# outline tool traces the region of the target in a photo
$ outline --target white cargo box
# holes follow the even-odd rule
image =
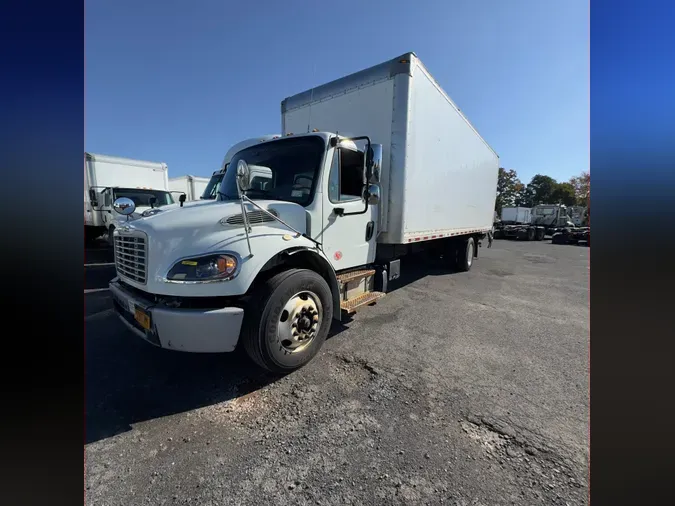
[[[493,221],[499,161],[496,153],[483,139],[429,73],[413,52],[286,99],[282,103],[282,134],[303,133],[313,130],[335,132],[342,136],[369,136],[372,142],[383,145],[382,192],[379,243],[398,244],[491,230]]]
[[[523,207],[502,207],[501,220],[504,222],[509,222],[525,224],[529,224],[531,221],[531,208]]]
[[[99,192],[103,187],[150,188],[158,190],[168,190],[168,169],[166,163],[137,160],[113,156],[85,153],[85,190],[92,186],[97,187]]]
[[[187,175],[171,178],[169,178],[169,190],[182,192],[186,194],[186,201],[192,201],[199,200],[201,197],[209,182],[210,178]],[[174,200],[178,199],[177,195],[174,195]]]

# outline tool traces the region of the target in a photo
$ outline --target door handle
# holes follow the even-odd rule
[[[366,242],[370,241],[373,235],[374,231],[374,223],[373,221],[369,221],[366,226],[366,233],[365,238]]]

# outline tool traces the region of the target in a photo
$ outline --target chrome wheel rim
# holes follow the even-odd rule
[[[473,259],[473,255],[474,249],[473,251],[474,246],[472,242],[471,241],[468,245],[467,250],[467,265],[471,266],[472,264]]]
[[[319,332],[322,320],[322,306],[319,297],[311,291],[302,291],[290,298],[280,313],[277,332],[279,342],[282,348],[290,353],[297,353],[309,346]]]

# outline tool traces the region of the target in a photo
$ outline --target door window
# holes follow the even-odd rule
[[[331,202],[342,202],[362,199],[363,183],[363,153],[347,149],[335,149],[329,179],[329,198]]]

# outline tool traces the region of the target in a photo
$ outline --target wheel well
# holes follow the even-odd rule
[[[333,298],[333,304],[334,308],[333,315],[334,319],[340,319],[340,294],[336,276],[333,269],[329,263],[318,254],[308,249],[302,248],[282,251],[270,259],[263,267],[249,289],[250,292],[270,278],[280,272],[292,268],[297,268],[313,270],[324,278],[330,288]]]

